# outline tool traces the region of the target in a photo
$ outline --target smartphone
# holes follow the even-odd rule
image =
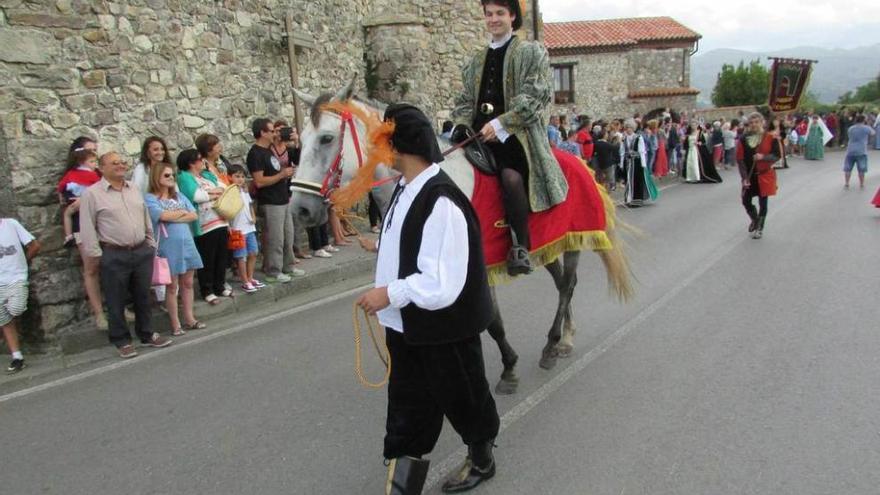
[[[280,130],[280,136],[281,140],[287,142],[287,141],[291,141],[293,132],[293,128],[291,127],[282,127]]]

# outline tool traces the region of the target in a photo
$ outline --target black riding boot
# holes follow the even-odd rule
[[[514,276],[531,273],[533,270],[529,256],[527,244],[525,246],[519,243],[518,237],[512,228],[511,233],[513,244],[509,251],[507,261],[507,271],[510,276]]]
[[[492,450],[494,446],[493,441],[491,440],[468,447],[468,455],[462,466],[445,481],[442,487],[443,493],[456,493],[465,492],[477,487],[480,483],[493,477],[496,470],[495,462]]]
[[[410,457],[406,456],[390,460],[388,467],[388,474],[385,492],[386,495],[421,495],[427,476],[430,461]]]

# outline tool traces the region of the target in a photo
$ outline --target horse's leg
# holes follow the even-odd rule
[[[503,395],[513,394],[517,392],[519,380],[516,374],[515,369],[518,359],[518,355],[507,340],[506,335],[497,300],[495,289],[493,287],[491,292],[492,296],[494,317],[488,328],[489,335],[496,341],[500,352],[504,368],[495,389],[496,394]]]
[[[564,318],[561,341],[557,345],[558,356],[561,358],[568,358],[573,350],[573,339],[576,332],[573,316],[573,308],[571,302],[577,281],[577,267],[579,263],[580,252],[570,252],[565,254],[564,260],[565,272],[572,271],[574,279],[571,282],[572,295],[567,303]]]
[[[555,367],[559,353],[558,346],[562,336],[562,328],[566,315],[570,315],[570,304],[576,280],[576,272],[578,257],[570,257],[566,255],[563,262],[558,259],[554,262],[546,266],[554,280],[558,293],[558,302],[556,315],[548,335],[547,343],[542,351],[542,356],[539,362],[540,367],[548,370]]]
[[[561,329],[564,313],[564,309],[561,305],[562,299],[562,280],[564,272],[564,267],[561,259],[557,259],[551,263],[545,265],[545,269],[549,272],[553,280],[559,295],[557,310],[548,335],[548,339],[547,343],[543,349],[541,358],[539,362],[539,366],[544,369],[552,369],[556,364],[557,354],[556,345],[561,338]]]

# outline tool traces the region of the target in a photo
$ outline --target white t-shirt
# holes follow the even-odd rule
[[[34,236],[27,231],[17,220],[10,218],[1,218],[0,223],[0,286],[5,286],[28,280],[28,265],[24,250],[24,246],[35,240]]]
[[[251,210],[252,199],[249,193],[242,188],[240,189],[243,206],[231,223],[231,228],[242,232],[242,234],[247,234],[256,231],[255,220],[252,215],[252,208]]]

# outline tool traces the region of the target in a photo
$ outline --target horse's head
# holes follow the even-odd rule
[[[331,192],[349,183],[365,158],[367,139],[364,123],[347,112],[325,111],[324,107],[333,102],[346,102],[352,98],[356,77],[349,84],[335,95],[328,94],[316,97],[295,90],[297,97],[311,107],[310,120],[306,124],[301,134],[301,153],[299,165],[293,185],[293,207],[299,221],[304,225],[309,227],[324,224],[328,218],[328,204]]]

